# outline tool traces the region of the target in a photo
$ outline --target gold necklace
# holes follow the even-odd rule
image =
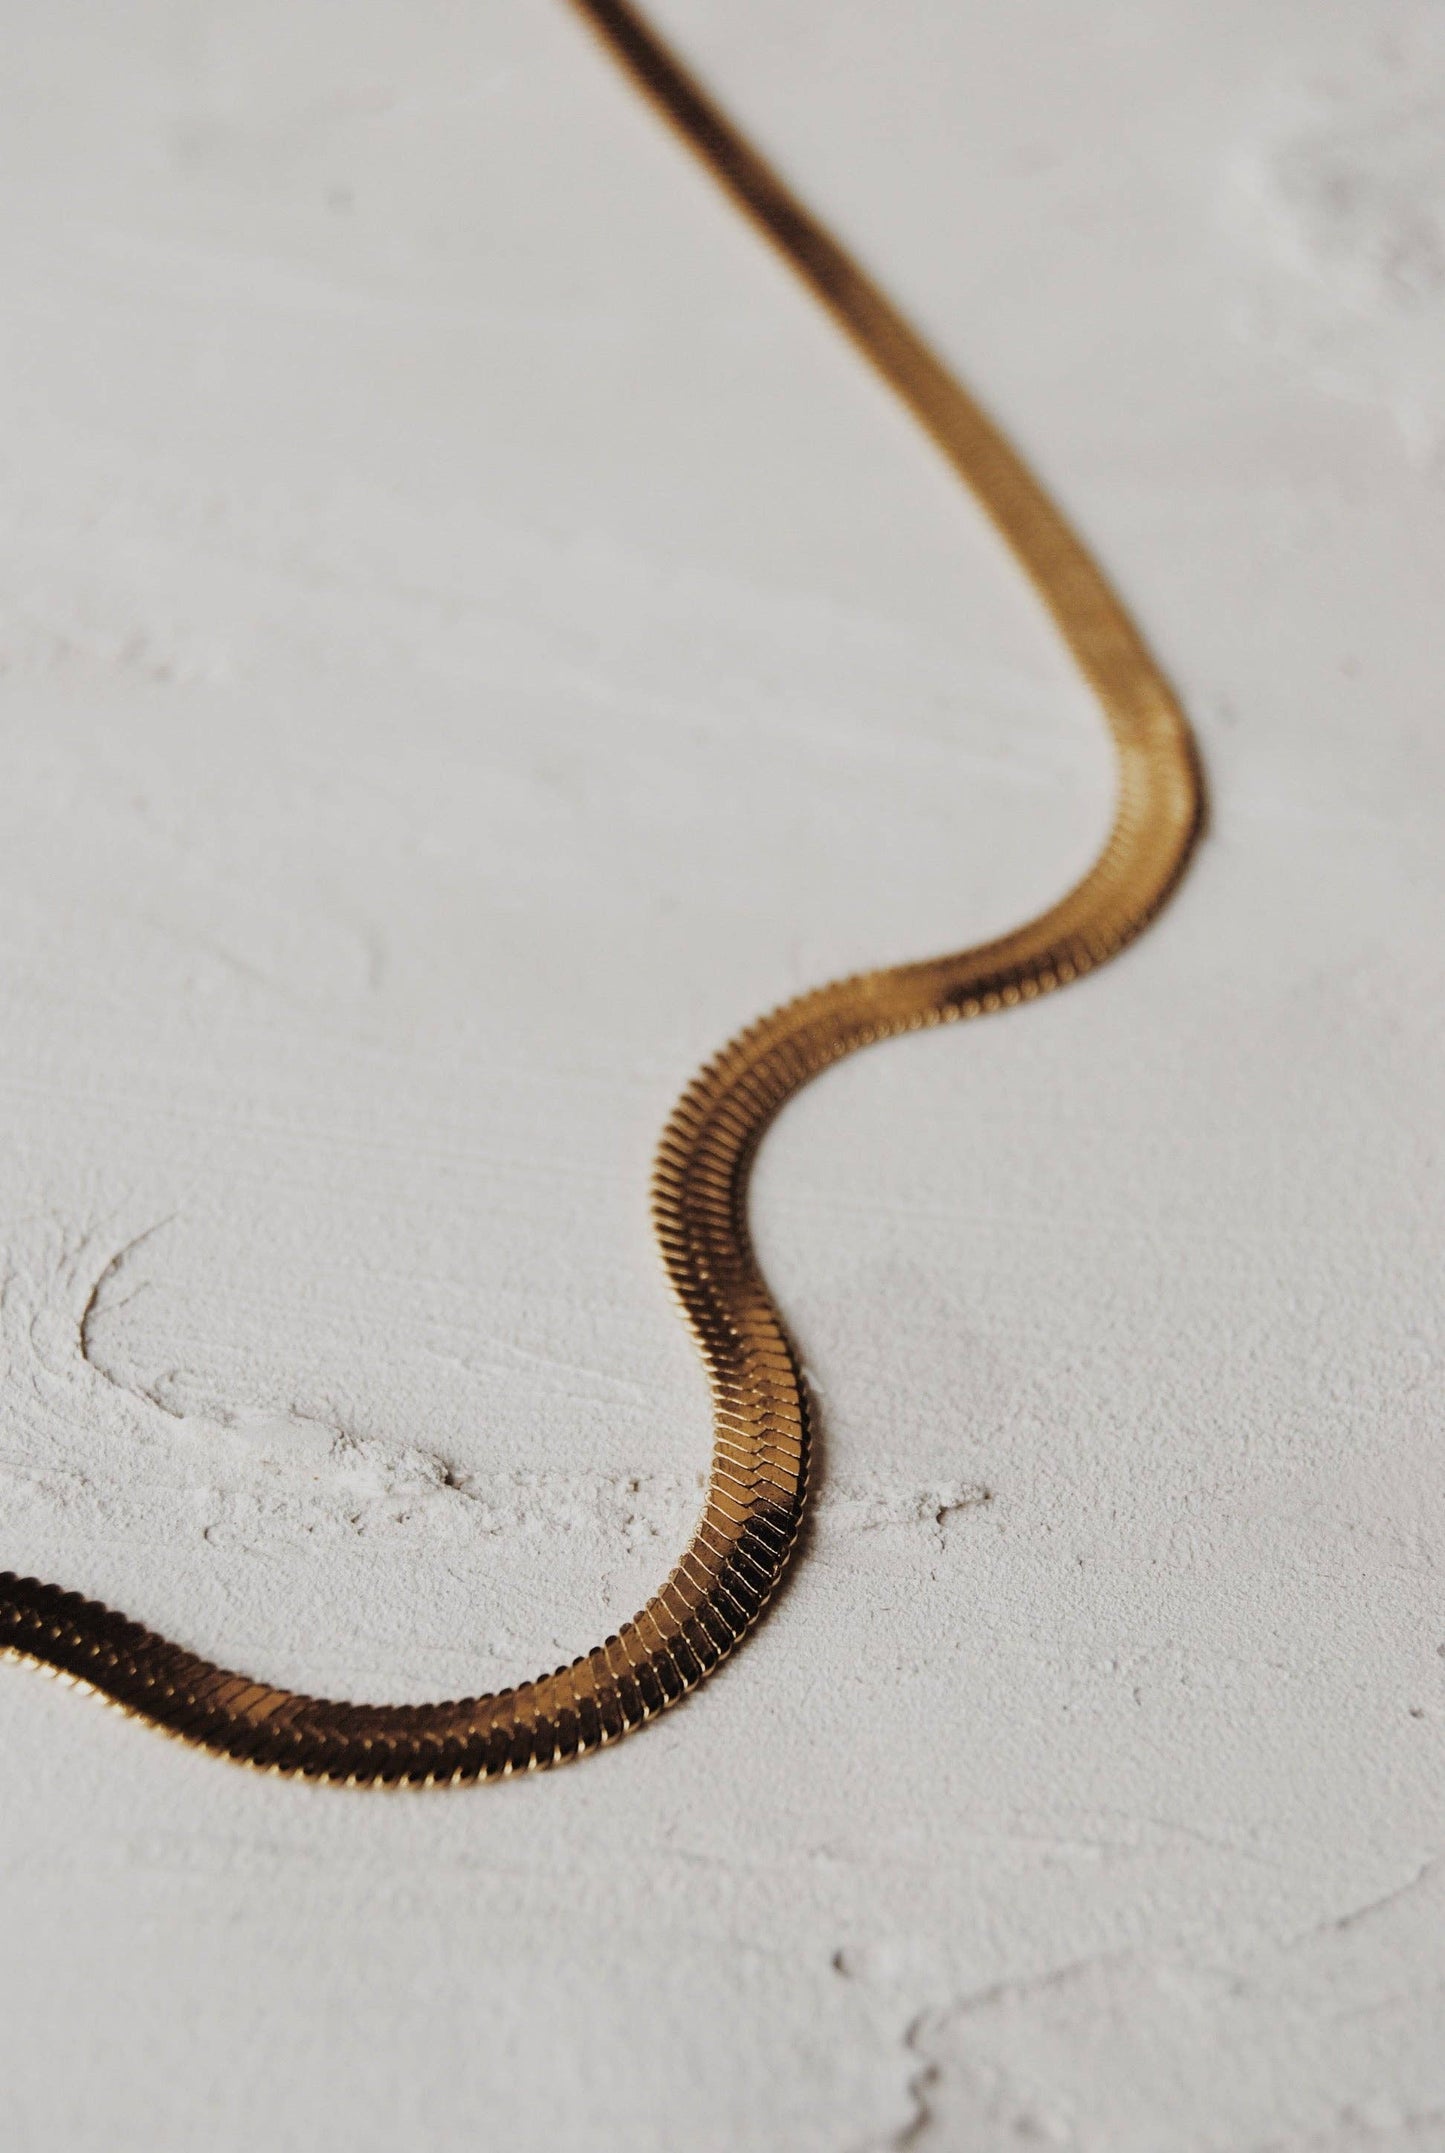
[[[686,1551],[654,1597],[617,1635],[565,1667],[502,1694],[420,1706],[370,1706],[310,1698],[226,1671],[97,1604],[38,1581],[0,1573],[0,1649],[85,1687],[168,1733],[261,1769],[347,1783],[422,1785],[498,1777],[550,1766],[613,1742],[685,1695],[731,1650],[767,1602],[786,1564],[806,1502],[808,1411],[795,1357],[750,1248],[745,1210],[749,1167],[761,1137],[783,1103],[821,1069],[859,1048],[898,1033],[1013,1007],[1078,978],[1120,951],[1150,920],[1179,879],[1201,823],[1201,787],[1190,735],[1173,695],[1098,567],[1014,452],[895,309],[725,117],[626,0],[571,0],[580,14],[913,413],[992,518],[1037,589],[1101,708],[1118,754],[1117,812],[1104,853],[1071,893],[1036,920],[993,942],[955,955],[863,974],[809,993],[751,1025],[700,1072],[680,1099],[661,1137],[652,1190],[652,1221],[667,1275],[708,1372],[714,1412],[714,1453],[704,1509]]]

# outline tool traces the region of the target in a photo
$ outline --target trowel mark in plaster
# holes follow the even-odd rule
[[[142,1280],[122,1299],[117,1300],[114,1290],[123,1267],[142,1245],[172,1222],[174,1214],[148,1227],[121,1245],[109,1258],[97,1274],[81,1309],[77,1325],[77,1339],[81,1359],[107,1380],[113,1380],[95,1357],[93,1331],[97,1318],[101,1313],[112,1314],[146,1288],[150,1281]],[[164,1411],[173,1411],[154,1390],[143,1394]]]
[[[1445,2072],[1434,2073],[1439,2090],[1413,2100],[1392,2089],[1388,2024],[1397,2017],[1409,2049],[1415,2012],[1439,1997],[1434,1973],[1412,1945],[1440,1929],[1445,1858],[1425,1861],[1403,1881],[1326,1916],[1297,1936],[1222,1953],[1124,1945],[969,1990],[912,2016],[900,2043],[910,2114],[894,2133],[873,2141],[869,2153],[911,2146],[965,2147],[984,2153],[1021,2143],[1094,2152],[1139,2139],[1138,2088],[1156,2083],[1151,2142],[1181,2150],[1195,2145],[1188,2117],[1204,2111],[1205,2088],[1245,2049],[1247,2029],[1265,2015],[1280,2023],[1282,2039],[1297,2046],[1315,2114],[1282,2131],[1268,2084],[1239,2085],[1230,2141],[1262,2153],[1431,2153],[1445,2143]],[[1106,2032],[1133,2051],[1134,2068],[1120,2072],[1121,2103],[1097,2072],[1098,2045]],[[1324,2052],[1317,2039],[1321,2023],[1340,2029],[1368,2015],[1386,2030],[1381,2040],[1356,2048],[1342,2038]],[[845,1978],[875,1978],[871,1956],[855,1949],[835,1952],[833,1966]],[[1418,1984],[1401,1988],[1396,1969],[1404,1963],[1422,1967]],[[1171,2100],[1178,2113],[1179,2129],[1157,2127]],[[882,1989],[898,1989],[898,1969],[882,1964]]]
[[[387,1496],[450,1490],[454,1479],[444,1459],[410,1446],[387,1446],[350,1433],[338,1417],[323,1418],[290,1405],[237,1407],[215,1397],[203,1378],[176,1366],[146,1376],[118,1361],[101,1334],[154,1282],[139,1270],[143,1252],[171,1222],[165,1217],[118,1243],[106,1228],[89,1227],[73,1235],[53,1219],[36,1227],[27,1246],[11,1246],[0,1283],[0,1319],[14,1403],[21,1403],[34,1444],[52,1457],[85,1443],[85,1466],[114,1461],[114,1446],[123,1439],[142,1445],[151,1484],[160,1444],[167,1467],[159,1481],[192,1487],[222,1465],[233,1480],[254,1480],[258,1472],[291,1475],[298,1487],[338,1477],[350,1492]]]
[[[334,812],[336,781],[322,754],[287,741],[280,785],[283,807],[262,803],[254,763],[272,768],[275,760],[253,747],[251,764],[234,745],[190,753],[143,739],[81,746],[58,732],[42,752],[29,752],[13,781],[41,827],[61,816],[72,839],[87,847],[114,891],[102,930],[124,931],[127,975],[139,966],[154,993],[261,1009],[272,1001],[316,1031],[353,1021],[386,989],[392,949],[386,925],[357,895],[342,895],[316,867],[315,828]],[[139,956],[132,938],[146,938]]]
[[[936,2013],[919,2012],[908,2019],[898,2038],[901,2119],[891,2130],[870,2136],[855,2153],[899,2153],[928,2144],[969,2149],[967,2153],[1002,2153],[1012,2147],[1077,2148],[1080,2143],[1064,2115],[1024,2094],[997,2068],[981,2061],[951,2058],[948,2068],[928,2052],[927,2040],[937,2021]],[[845,1980],[857,1979],[850,1953],[841,1950],[833,1954],[832,1967]]]
[[[165,1216],[119,1242],[94,1227],[73,1238],[52,1225],[28,1261],[13,1256],[0,1289],[0,1313],[10,1351],[11,1379],[26,1381],[42,1414],[33,1439],[55,1465],[62,1451],[74,1460],[81,1430],[86,1444],[77,1473],[65,1480],[67,1506],[83,1492],[106,1514],[105,1482],[92,1472],[97,1438],[105,1436],[111,1464],[120,1429],[146,1446],[148,1482],[186,1490],[210,1493],[206,1539],[275,1546],[335,1533],[371,1533],[415,1525],[434,1541],[476,1536],[517,1541],[581,1534],[628,1557],[656,1550],[660,1563],[681,1547],[696,1517],[705,1483],[704,1473],[463,1471],[434,1450],[359,1434],[338,1415],[320,1416],[289,1403],[234,1405],[200,1374],[175,1365],[146,1373],[128,1362],[105,1330],[151,1285],[143,1260],[173,1218]],[[973,1482],[907,1483],[878,1473],[849,1481],[824,1481],[816,1497],[819,1530],[848,1538],[893,1532],[923,1536],[937,1549],[946,1545],[948,1522],[989,1495]],[[11,1458],[11,1471],[25,1471],[35,1500],[62,1483],[35,1477],[36,1458]]]
[[[612,1371],[550,1353],[524,1347],[514,1341],[487,1335],[480,1351],[463,1352],[443,1347],[434,1348],[435,1357],[471,1376],[526,1374],[537,1370],[582,1385],[581,1402],[645,1404],[647,1395],[643,1386]]]

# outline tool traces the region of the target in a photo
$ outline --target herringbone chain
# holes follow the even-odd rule
[[[819,1071],[855,1049],[898,1033],[1011,1007],[1080,977],[1115,954],[1146,925],[1179,878],[1199,826],[1201,794],[1189,733],[1171,692],[1094,561],[1005,441],[868,278],[782,184],[625,0],[571,2],[919,420],[988,512],[1030,576],[1100,705],[1118,751],[1118,807],[1102,858],[1072,893],[1040,918],[997,941],[956,955],[869,973],[813,991],[752,1025],[699,1073],[678,1103],[660,1141],[651,1213],[667,1274],[709,1374],[715,1422],[714,1458],[704,1508],[687,1549],[661,1589],[621,1632],[571,1664],[503,1694],[418,1706],[372,1706],[310,1698],[226,1671],[99,1605],[35,1580],[0,1574],[0,1647],[91,1689],[165,1731],[258,1768],[350,1783],[427,1784],[497,1777],[548,1766],[615,1741],[686,1694],[731,1650],[766,1603],[787,1562],[806,1499],[808,1410],[794,1355],[748,1243],[745,1196],[756,1145],[784,1101]]]

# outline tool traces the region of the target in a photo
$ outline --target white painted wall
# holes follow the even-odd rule
[[[438,1799],[353,1797],[250,1779],[156,1738],[19,1669],[0,1669],[0,2142],[8,2153],[503,2147],[602,2153],[1003,2153],[1436,2153],[1445,2146],[1445,1501],[1442,1491],[1442,573],[1445,545],[1445,21],[1431,0],[1023,0],[998,8],[939,0],[670,0],[662,13],[726,96],[1013,429],[1114,570],[1185,695],[1208,754],[1215,831],[1169,915],[1108,975],[1010,1019],[890,1046],[833,1074],[786,1113],[757,1174],[756,1233],[823,1403],[817,1523],[774,1615],[734,1664],[658,1728],[573,1772]],[[645,1238],[651,1140],[691,1067],[751,1014],[832,972],[978,939],[1058,892],[1105,825],[1108,772],[1088,707],[989,536],[876,389],[555,4],[7,1],[4,16],[0,574],[3,1388],[0,1561],[96,1594],[212,1655],[305,1687],[390,1699],[496,1686],[589,1645],[639,1602],[681,1544],[708,1452],[703,1393]]]

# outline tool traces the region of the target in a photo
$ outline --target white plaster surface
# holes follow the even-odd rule
[[[352,1797],[233,1773],[17,1669],[0,1669],[0,2146],[10,2153],[517,2147],[585,2153],[1006,2153],[1438,2153],[1445,2145],[1445,1373],[1440,1076],[1445,926],[1445,18],[1435,0],[668,1],[661,11],[718,87],[1007,422],[1111,565],[1188,702],[1208,757],[1215,825],[1178,902],[1108,975],[1007,1019],[893,1045],[834,1072],[786,1112],[756,1177],[756,1233],[822,1408],[816,1522],[772,1619],[698,1698],[616,1752],[535,1781],[429,1799]],[[696,1061],[762,1007],[835,972],[971,941],[1036,909],[1085,863],[1107,818],[1108,764],[1087,703],[992,540],[901,419],[557,5],[425,0],[5,0],[0,109],[0,936],[1,1562],[87,1591],[227,1662],[316,1690],[396,1699],[498,1686],[590,1645],[645,1596],[685,1536],[708,1451],[702,1384],[654,1269],[643,1201],[652,1138]]]

